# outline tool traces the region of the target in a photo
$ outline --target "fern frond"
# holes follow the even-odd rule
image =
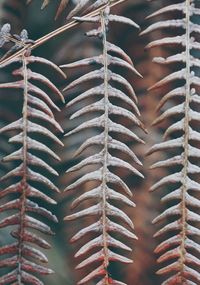
[[[49,188],[54,192],[59,192],[58,188],[42,172],[52,175],[58,175],[54,168],[45,162],[44,159],[39,157],[39,153],[45,153],[57,160],[60,158],[47,146],[38,140],[38,135],[46,136],[48,140],[52,140],[56,143],[62,145],[62,142],[46,126],[47,123],[60,132],[62,132],[61,128],[54,118],[51,108],[58,109],[47,93],[37,86],[42,84],[58,96],[63,100],[62,94],[46,77],[39,73],[30,71],[30,63],[41,63],[46,64],[55,71],[63,75],[63,72],[54,64],[45,59],[33,56],[27,52],[1,67],[5,67],[14,63],[18,63],[18,69],[14,70],[13,74],[22,79],[13,82],[0,84],[0,88],[6,90],[12,88],[22,90],[23,98],[23,102],[22,117],[16,121],[0,129],[0,134],[10,131],[18,132],[8,141],[21,146],[15,151],[3,158],[3,162],[14,162],[19,165],[3,176],[0,180],[1,182],[6,181],[8,186],[0,192],[0,198],[6,198],[6,202],[1,203],[0,209],[0,213],[13,211],[12,213],[0,221],[0,228],[2,228],[14,225],[16,227],[10,234],[17,240],[13,244],[5,245],[0,248],[0,254],[2,257],[0,263],[0,267],[13,269],[0,277],[0,284],[42,284],[44,283],[32,274],[51,274],[53,271],[36,262],[48,263],[47,257],[38,249],[32,246],[45,248],[51,247],[44,239],[35,233],[35,230],[47,234],[52,235],[53,233],[48,225],[44,222],[38,220],[38,216],[57,223],[57,218],[48,210],[37,203],[32,201],[32,198],[39,198],[48,203],[55,204],[56,202],[46,194],[39,190],[40,186]],[[18,37],[18,41],[23,41],[28,40],[27,32],[23,30],[20,37]],[[10,32],[10,28],[8,24],[3,30],[3,36],[1,31],[1,39]],[[4,257],[4,255],[9,255],[12,257]],[[37,170],[33,169],[37,166]]]
[[[68,90],[88,81],[99,80],[104,82],[79,95],[67,105],[71,106],[87,98],[93,98],[95,101],[95,96],[102,97],[98,101],[82,108],[74,113],[71,118],[77,118],[85,114],[96,113],[101,115],[84,122],[65,135],[68,136],[83,131],[89,128],[93,128],[100,131],[100,133],[87,139],[80,147],[77,151],[76,155],[82,154],[84,150],[93,146],[100,146],[100,152],[89,156],[70,168],[67,172],[77,171],[90,165],[96,165],[98,169],[87,173],[66,188],[66,191],[76,188],[89,181],[93,181],[97,183],[96,187],[81,195],[73,202],[72,207],[76,208],[86,200],[91,199],[96,202],[91,206],[87,208],[76,212],[66,217],[65,220],[74,220],[89,216],[97,216],[98,218],[96,222],[80,230],[71,240],[73,242],[77,241],[91,233],[95,233],[96,237],[81,247],[75,256],[80,257],[85,256],[88,252],[90,257],[83,257],[83,261],[76,267],[78,269],[87,267],[95,262],[99,263],[99,266],[82,279],[78,284],[87,284],[91,279],[99,280],[98,284],[125,284],[109,277],[109,266],[112,261],[119,261],[123,263],[129,263],[133,261],[115,252],[109,248],[115,248],[130,251],[131,249],[126,245],[112,236],[113,232],[129,238],[137,238],[130,230],[134,227],[132,222],[125,212],[111,204],[120,201],[133,208],[134,204],[130,199],[132,193],[124,181],[117,175],[113,172],[112,168],[118,167],[121,169],[125,169],[140,177],[144,177],[135,167],[118,157],[112,155],[113,150],[126,154],[133,159],[134,163],[141,165],[140,161],[132,151],[123,141],[123,137],[130,137],[134,142],[144,143],[141,139],[124,125],[115,122],[111,116],[123,117],[129,120],[135,125],[145,129],[137,116],[139,112],[136,104],[137,100],[135,93],[131,85],[125,78],[111,70],[111,66],[122,66],[136,74],[138,73],[133,66],[129,57],[118,47],[108,42],[107,37],[108,26],[110,21],[125,22],[137,27],[137,25],[131,21],[111,14],[108,6],[99,16],[92,18],[86,17],[76,18],[79,21],[99,23],[100,27],[88,32],[87,35],[98,37],[102,40],[103,51],[102,55],[61,66],[64,68],[69,68],[97,64],[100,68],[86,74],[75,80],[64,89]],[[123,106],[118,106],[111,102],[112,98],[119,99],[123,103],[128,103],[132,110],[128,111]],[[124,225],[120,225],[112,220],[112,218],[120,220],[130,228],[128,230]],[[118,88],[111,86],[116,83],[120,84],[124,91]],[[113,138],[113,134],[121,135],[121,139],[119,140]],[[114,190],[116,186],[121,188],[122,194]],[[90,253],[93,249],[97,250],[94,254]],[[116,56],[109,55],[114,52]]]
[[[200,118],[196,108],[199,103],[198,86],[199,88],[199,77],[196,71],[199,66],[199,60],[195,51],[199,49],[199,44],[196,36],[200,33],[199,25],[194,23],[194,16],[199,14],[199,8],[194,7],[197,1],[184,0],[185,1],[167,6],[152,14],[150,18],[177,11],[182,13],[181,19],[174,19],[165,21],[161,21],[148,27],[142,34],[146,34],[161,28],[182,31],[181,35],[177,35],[156,40],[150,43],[147,48],[159,46],[174,45],[180,46],[181,51],[174,55],[167,58],[155,57],[154,62],[161,64],[170,64],[175,63],[178,70],[167,76],[149,89],[152,90],[163,87],[169,83],[176,83],[175,88],[163,96],[157,109],[159,110],[164,106],[165,110],[153,123],[158,124],[167,119],[173,120],[173,123],[169,126],[165,132],[164,137],[166,141],[156,144],[150,149],[149,154],[159,151],[165,151],[171,153],[171,157],[162,161],[156,163],[151,167],[155,169],[162,167],[170,168],[174,171],[169,175],[163,178],[151,187],[152,192],[161,187],[170,186],[171,192],[163,197],[162,201],[166,206],[166,210],[155,219],[152,223],[159,223],[165,221],[169,221],[154,236],[159,237],[168,236],[156,249],[155,252],[161,255],[157,261],[163,265],[157,274],[166,275],[167,280],[161,284],[200,284],[199,259],[198,255],[200,245],[195,242],[195,236],[199,236],[200,231],[197,225],[199,218],[198,210],[200,205],[199,201],[195,195],[199,190],[200,184],[195,181],[195,174],[200,174],[200,168],[195,160],[199,155],[199,150],[194,143],[199,142],[199,131],[196,129],[195,122],[198,123]],[[173,107],[167,110],[167,105],[173,98],[177,104]]]

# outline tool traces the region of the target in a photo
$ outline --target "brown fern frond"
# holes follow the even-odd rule
[[[112,117],[123,117],[129,120],[131,123],[144,129],[143,125],[137,117],[139,113],[137,106],[137,99],[134,90],[128,81],[120,75],[110,70],[113,65],[125,68],[138,75],[138,73],[133,66],[131,59],[117,46],[108,42],[107,37],[108,26],[110,21],[114,21],[131,24],[133,27],[137,26],[133,21],[117,16],[110,14],[109,7],[100,13],[100,15],[92,18],[83,17],[81,18],[76,17],[76,20],[101,24],[97,29],[89,31],[86,35],[98,37],[102,40],[103,54],[99,56],[86,59],[70,64],[64,65],[61,67],[66,68],[78,67],[87,65],[99,65],[100,68],[86,74],[75,80],[64,89],[68,90],[88,81],[104,81],[99,85],[94,87],[77,96],[73,101],[69,102],[68,107],[88,98],[96,96],[102,98],[88,106],[83,107],[74,113],[70,118],[77,118],[84,115],[88,115],[97,113],[102,115],[87,120],[65,135],[69,136],[93,127],[99,134],[87,139],[80,147],[75,154],[79,155],[92,146],[100,147],[100,152],[90,155],[77,164],[71,167],[67,172],[77,171],[83,168],[96,165],[97,169],[87,173],[66,188],[66,191],[79,187],[89,181],[93,181],[97,186],[80,195],[72,204],[72,208],[76,208],[87,200],[93,200],[94,204],[66,217],[67,221],[89,216],[96,216],[97,220],[90,225],[80,230],[70,241],[75,242],[92,233],[96,236],[80,248],[75,257],[83,257],[83,261],[77,266],[77,269],[85,268],[94,263],[99,263],[99,266],[82,279],[78,284],[86,284],[93,279],[98,280],[96,284],[125,284],[116,280],[109,276],[109,266],[112,261],[119,261],[123,263],[129,263],[133,261],[120,254],[114,252],[113,248],[129,251],[132,249],[127,245],[112,236],[114,232],[128,238],[137,238],[130,230],[133,229],[133,224],[129,217],[116,204],[121,201],[126,205],[134,207],[134,203],[130,199],[132,194],[129,188],[123,180],[113,172],[113,168],[117,167],[121,169],[125,169],[140,177],[144,177],[135,167],[120,158],[120,153],[125,153],[137,164],[142,165],[137,157],[125,143],[114,138],[113,135],[121,135],[121,138],[128,136],[135,142],[144,143],[141,139],[124,125],[120,123],[116,123]],[[118,106],[111,102],[116,98],[130,105],[131,111],[127,110],[123,106]],[[121,85],[122,89],[112,87],[116,83]],[[113,156],[113,150],[118,152],[119,157]],[[122,193],[115,191],[115,187],[121,188]],[[121,221],[123,225],[113,221],[113,218]],[[89,257],[84,256],[89,253]],[[111,55],[113,52],[116,56]],[[125,228],[126,224],[129,228]]]
[[[158,260],[158,264],[164,264],[157,274],[166,275],[167,280],[161,284],[200,284],[199,259],[199,243],[194,239],[199,236],[200,230],[198,226],[199,218],[198,212],[200,203],[196,196],[200,188],[200,184],[196,180],[195,174],[200,174],[200,168],[194,158],[199,158],[200,150],[194,145],[200,141],[199,132],[195,124],[199,122],[200,118],[197,110],[200,98],[198,94],[199,84],[199,77],[196,71],[199,66],[199,59],[196,52],[199,48],[198,35],[200,30],[199,25],[194,23],[195,15],[199,15],[200,10],[195,5],[197,1],[187,0],[174,4],[162,8],[158,11],[152,14],[149,18],[178,11],[182,14],[181,18],[163,21],[154,24],[147,28],[142,34],[146,34],[161,29],[170,29],[178,32],[179,34],[172,37],[168,37],[153,41],[146,47],[149,48],[160,46],[175,45],[180,47],[181,51],[174,55],[166,58],[158,57],[154,58],[154,62],[165,65],[176,63],[177,70],[164,78],[150,88],[152,90],[166,86],[168,83],[175,84],[173,89],[163,96],[157,109],[165,108],[163,113],[152,124],[157,124],[170,119],[172,123],[165,132],[164,137],[166,141],[156,144],[149,150],[149,154],[159,151],[165,151],[171,154],[170,158],[155,163],[151,168],[156,169],[162,167],[170,168],[173,173],[163,178],[151,187],[152,191],[156,190],[161,187],[170,186],[170,192],[162,198],[162,202],[166,204],[166,210],[156,218],[154,219],[153,223],[168,222],[154,236],[161,238],[167,236],[161,244],[156,248],[155,252],[161,255]],[[177,104],[168,109],[167,106],[171,101],[172,98]]]
[[[55,159],[59,160],[59,157],[47,146],[38,140],[38,135],[44,136],[56,143],[62,145],[62,142],[44,125],[48,124],[60,132],[62,132],[61,126],[57,123],[50,108],[58,109],[47,93],[37,86],[42,84],[52,92],[56,94],[63,100],[62,94],[46,77],[41,74],[36,72],[32,72],[29,66],[32,63],[41,63],[46,64],[55,71],[63,75],[63,72],[54,64],[45,59],[33,56],[27,52],[1,67],[5,67],[14,63],[18,63],[18,69],[14,70],[13,75],[23,78],[13,82],[0,84],[0,89],[17,89],[22,90],[23,98],[23,102],[22,117],[16,121],[0,129],[0,134],[11,131],[18,133],[10,138],[9,142],[20,145],[20,148],[3,158],[3,162],[15,162],[15,168],[1,177],[0,182],[7,181],[7,185],[0,193],[0,199],[7,198],[7,202],[1,204],[0,209],[0,213],[12,210],[12,214],[6,217],[0,221],[0,228],[3,228],[14,225],[16,227],[10,234],[17,240],[13,244],[5,245],[0,248],[0,255],[2,256],[0,263],[0,268],[10,268],[9,272],[0,277],[0,284],[44,284],[32,274],[49,274],[54,271],[36,262],[48,263],[47,257],[38,249],[32,246],[35,245],[44,248],[49,248],[50,244],[41,237],[35,233],[35,229],[42,233],[52,235],[53,233],[48,225],[45,222],[37,220],[39,216],[57,223],[57,218],[48,210],[37,203],[32,201],[32,198],[38,198],[48,203],[53,204],[57,203],[51,197],[40,190],[40,186],[49,188],[54,192],[59,192],[58,188],[43,173],[50,173],[50,175],[58,175],[54,168],[48,164],[40,157],[39,153],[47,154]],[[10,35],[10,28],[7,23],[1,31],[1,45],[3,45],[7,36]],[[28,41],[27,31],[24,29],[19,37],[15,36],[18,41],[22,43]],[[11,257],[2,257],[10,255]],[[36,171],[34,167],[38,167]]]

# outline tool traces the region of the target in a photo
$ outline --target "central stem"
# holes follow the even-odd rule
[[[103,240],[104,262],[104,267],[106,271],[106,277],[105,275],[106,285],[110,284],[109,283],[109,280],[108,273],[107,269],[109,264],[108,251],[108,242],[106,220],[106,205],[107,199],[106,195],[107,179],[106,175],[107,171],[108,157],[108,143],[109,131],[108,127],[109,113],[109,104],[108,83],[108,67],[107,46],[106,27],[105,10],[101,12],[101,23],[103,42],[103,50],[104,72],[104,111],[104,118],[105,122],[104,129],[104,148],[103,171],[102,175],[103,179],[102,184],[102,212],[103,234]]]
[[[28,87],[27,68],[27,64],[25,55],[23,54],[22,58],[23,66],[24,93],[23,104],[23,108],[22,112],[23,116],[23,148],[22,146],[23,154],[23,175],[21,183],[21,192],[20,203],[21,207],[20,211],[20,215],[19,236],[19,241],[18,246],[19,250],[18,255],[18,275],[17,279],[19,284],[22,284],[22,253],[23,247],[24,227],[24,223],[26,208],[26,199],[27,179],[27,140],[28,120],[27,108],[28,106]]]
[[[180,247],[181,251],[180,261],[181,269],[181,285],[185,281],[184,274],[185,257],[186,253],[185,243],[187,226],[186,199],[187,190],[188,164],[189,139],[189,125],[190,117],[189,119],[190,97],[190,44],[190,0],[186,0],[186,80],[185,91],[186,89],[185,98],[185,109],[184,132],[184,159],[183,164],[184,162],[182,173],[183,173],[182,192],[182,198],[181,205],[182,217],[181,222],[182,226],[181,237],[181,243]]]

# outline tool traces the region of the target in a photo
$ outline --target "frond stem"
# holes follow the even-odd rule
[[[108,246],[107,241],[108,241],[106,221],[107,214],[106,211],[106,202],[107,204],[106,192],[107,182],[106,175],[108,164],[108,146],[109,132],[108,128],[109,112],[109,107],[108,86],[108,67],[107,42],[106,27],[106,23],[105,14],[106,10],[102,11],[101,12],[101,23],[103,42],[103,49],[104,71],[104,105],[105,109],[104,114],[105,119],[104,132],[104,155],[103,166],[102,175],[103,179],[102,184],[102,213],[103,235],[103,239],[104,261],[104,269],[106,270],[106,274],[105,278],[106,282],[106,285],[109,285],[108,269],[107,269],[109,264],[108,253]]]
[[[184,284],[185,280],[184,275],[183,277],[185,261],[186,250],[185,243],[187,227],[186,197],[187,191],[188,164],[188,160],[189,154],[188,155],[189,147],[189,119],[190,97],[190,0],[186,0],[186,83],[185,90],[186,88],[185,101],[185,110],[184,131],[184,159],[183,174],[182,193],[181,210],[182,214],[181,221],[182,226],[181,237],[182,237],[181,242],[180,248],[181,250],[180,260],[181,272],[181,284]]]
[[[28,87],[27,66],[26,57],[24,53],[22,57],[23,67],[24,93],[23,104],[23,108],[22,112],[23,116],[23,175],[21,183],[22,192],[21,193],[20,202],[21,206],[20,213],[19,237],[18,250],[18,274],[17,278],[19,284],[22,284],[22,271],[21,267],[22,263],[22,251],[23,247],[24,231],[24,224],[26,208],[26,202],[27,196],[26,198],[27,180],[27,141],[28,119],[28,115],[27,111],[28,105]]]

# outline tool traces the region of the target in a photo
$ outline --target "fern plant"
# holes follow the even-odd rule
[[[146,252],[138,264],[149,254],[145,241],[151,239],[146,237],[154,228],[146,224],[154,210],[145,191],[148,187],[148,181],[154,181],[154,176],[149,172],[143,186],[139,182],[147,168],[142,166],[140,157],[144,152],[143,144],[146,140],[148,146],[152,140],[150,136],[144,136],[145,128],[141,121],[152,119],[152,100],[137,99],[134,89],[140,89],[141,95],[154,77],[150,75],[143,79],[130,58],[116,41],[117,24],[128,24],[132,29],[140,27],[128,17],[122,16],[122,9],[117,7],[126,0],[59,0],[55,13],[57,18],[65,10],[72,9],[63,25],[33,41],[29,39],[25,29],[20,33],[13,34],[10,23],[3,25],[0,31],[0,42],[1,54],[0,67],[7,72],[7,76],[1,76],[0,115],[0,154],[6,156],[1,160],[8,163],[0,167],[1,176],[0,207],[0,227],[3,233],[0,237],[0,284],[32,284],[39,285],[44,284],[43,276],[54,272],[46,266],[48,259],[41,249],[47,249],[51,247],[48,239],[44,238],[44,234],[53,235],[52,224],[58,222],[53,210],[60,188],[64,185],[66,193],[72,192],[73,201],[71,207],[72,213],[67,212],[66,221],[78,220],[69,230],[70,222],[66,223],[68,235],[81,225],[70,241],[81,244],[75,256],[77,263],[76,269],[84,269],[77,284],[94,284],[101,285],[124,284],[128,281],[140,285],[151,276],[154,265],[145,266],[153,257],[147,258],[138,275],[144,274],[145,278],[136,278],[134,274],[138,265],[132,265],[125,271],[134,276],[121,280],[116,268],[124,269],[116,262],[133,263],[123,252],[131,252],[130,239],[136,239],[133,222],[137,218],[137,227],[141,240],[139,252]],[[165,65],[171,73],[150,88],[154,92],[162,88],[163,96],[156,109],[162,112],[153,123],[154,129],[159,125],[165,130],[163,142],[158,142],[161,129],[155,129],[155,139],[157,143],[148,151],[149,155],[157,152],[157,162],[152,165],[152,169],[166,168],[157,172],[156,176],[163,175],[161,179],[151,187],[151,191],[164,187],[166,191],[162,199],[164,211],[154,219],[153,224],[162,223],[155,235],[160,243],[155,249],[160,267],[158,274],[164,276],[162,284],[200,284],[199,261],[200,247],[198,240],[200,235],[199,226],[199,182],[196,174],[200,174],[200,168],[198,164],[200,139],[198,127],[199,117],[199,80],[198,69],[200,65],[198,56],[199,48],[198,37],[200,29],[197,23],[200,10],[195,0],[179,0],[175,3],[169,0],[166,7],[162,7],[147,18],[154,20],[159,16],[159,21],[150,25],[142,34],[154,33],[149,40],[157,38],[165,30],[168,35],[148,43],[147,49],[158,48],[151,51],[152,56],[169,46],[169,52],[175,52],[170,56],[158,56],[152,60],[160,65]],[[65,110],[60,117],[63,128],[70,130],[66,135],[66,152],[61,151],[62,165],[56,165],[61,160],[54,148],[55,144],[63,147],[62,136],[64,132],[55,118],[56,112],[60,110],[50,95],[56,95],[64,104],[64,99],[60,90],[66,83],[63,69],[67,69],[71,79],[67,80],[66,95],[74,94],[66,105],[72,114],[70,119],[78,119],[70,124],[64,122]],[[31,4],[32,0],[6,2],[2,0],[0,4],[3,24],[16,17],[14,24],[16,30],[21,30],[22,22],[19,17],[26,7],[34,8],[25,4]],[[60,58],[59,67],[47,58],[51,51],[44,48],[45,57],[33,56],[33,50],[82,23],[85,23],[77,35],[67,37],[68,45],[63,44],[66,38],[61,38],[59,44],[55,44],[51,58]],[[89,37],[95,38],[89,49],[78,55],[80,60],[62,65],[64,54],[60,56],[60,47],[71,55],[74,45],[69,43],[82,34],[84,26],[87,30],[85,40],[89,44]],[[46,279],[48,284],[73,284],[73,272],[64,277],[61,263],[56,261],[57,273],[53,279]],[[136,0],[126,5],[126,15],[130,16],[129,7],[137,9],[135,3],[142,11],[141,24],[147,11],[144,0]],[[79,145],[73,160],[64,161],[69,153],[70,136],[74,137],[73,149]],[[138,215],[131,210],[135,205],[131,198],[130,185],[139,190],[134,200],[139,205]],[[140,65],[142,53],[135,48],[134,55],[143,73],[147,74],[151,66],[144,70],[145,64]],[[5,97],[9,97],[13,114],[4,112]],[[100,55],[88,55],[97,41]],[[62,177],[56,178],[68,164],[67,179]],[[54,1],[48,0],[36,1],[44,8]],[[123,45],[131,40],[133,34],[128,32],[123,39]],[[43,70],[44,65],[54,74],[44,75]],[[17,108],[21,103],[22,117],[17,117]],[[151,284],[159,285],[159,278],[152,277]],[[59,206],[58,215],[63,217],[63,208]],[[55,74],[61,79],[59,83],[52,78]],[[4,239],[11,227],[11,237]],[[139,109],[146,113],[141,120]],[[60,246],[58,234],[57,243],[63,251],[63,242]],[[12,145],[3,143],[7,137]],[[57,254],[56,244],[51,255]],[[15,104],[17,96],[21,96],[17,106]],[[138,257],[139,253],[133,252],[133,259]],[[131,74],[128,81],[124,71]],[[133,76],[134,90],[130,83]],[[139,78],[137,83],[134,79],[136,74]],[[125,206],[130,206],[128,215]],[[147,8],[153,7],[151,0]],[[144,44],[138,41],[136,47]],[[140,219],[140,213],[147,216]],[[110,12],[115,5],[115,13]],[[74,198],[76,188],[78,197]],[[156,77],[160,70],[157,66]],[[169,36],[171,30],[174,36]],[[60,194],[58,199],[63,200]]]
[[[167,84],[176,81],[176,85],[172,85],[172,90],[163,96],[157,108],[159,110],[165,105],[166,107],[163,113],[152,123],[156,125],[167,119],[171,119],[172,123],[166,130],[164,135],[165,141],[154,145],[149,151],[149,154],[159,151],[167,151],[171,153],[171,157],[165,160],[159,161],[152,166],[153,169],[164,167],[171,168],[173,173],[163,178],[151,187],[151,191],[170,185],[170,192],[163,197],[162,201],[166,206],[166,210],[154,219],[153,223],[167,222],[155,235],[155,237],[165,237],[164,241],[156,248],[155,252],[161,255],[157,261],[163,265],[157,274],[166,275],[168,279],[161,284],[200,284],[199,263],[198,255],[200,252],[200,247],[196,240],[200,233],[197,224],[199,221],[199,206],[198,193],[200,184],[195,180],[195,174],[200,174],[200,169],[195,158],[199,158],[199,150],[195,145],[199,140],[199,132],[195,124],[199,122],[199,113],[196,107],[200,103],[198,94],[199,80],[197,69],[199,66],[199,60],[194,51],[199,50],[199,44],[196,37],[199,33],[199,25],[193,22],[195,16],[200,14],[200,9],[195,7],[196,1],[185,0],[162,8],[147,18],[150,18],[173,13],[177,11],[181,13],[183,17],[170,20],[160,21],[149,26],[142,34],[146,34],[161,28],[168,28],[179,31],[183,31],[181,35],[159,39],[152,42],[146,47],[150,48],[169,45],[180,46],[181,51],[167,58],[155,57],[154,62],[166,65],[175,63],[178,70],[172,73],[151,87],[150,90],[161,88]],[[173,99],[177,104],[168,109],[167,105]]]
[[[75,156],[82,154],[88,148],[95,145],[100,147],[100,152],[90,155],[77,164],[70,168],[67,172],[76,171],[90,165],[99,165],[98,169],[87,173],[66,188],[66,191],[82,187],[81,185],[89,181],[93,181],[97,182],[97,186],[80,195],[72,204],[72,208],[76,208],[84,201],[90,199],[95,200],[95,204],[86,209],[80,210],[73,214],[66,217],[65,220],[73,220],[94,215],[98,217],[97,221],[90,225],[82,229],[72,237],[71,241],[74,242],[79,240],[86,235],[92,233],[96,233],[96,237],[91,240],[81,247],[75,256],[78,257],[83,257],[83,261],[75,268],[81,269],[95,262],[100,263],[98,267],[81,280],[78,284],[85,284],[94,278],[101,277],[100,281],[96,284],[125,284],[116,280],[109,276],[109,265],[111,261],[119,261],[123,263],[130,263],[131,260],[121,255],[114,252],[110,248],[119,248],[129,251],[132,249],[112,236],[113,232],[129,238],[137,238],[134,234],[123,225],[113,221],[112,218],[117,218],[133,229],[133,223],[124,211],[113,205],[113,201],[120,201],[129,206],[134,206],[134,204],[130,199],[132,194],[127,186],[120,177],[113,172],[109,167],[119,167],[131,171],[135,176],[144,177],[136,168],[127,162],[111,154],[114,149],[121,153],[125,153],[132,159],[134,163],[141,165],[140,161],[127,145],[123,141],[123,136],[128,136],[135,142],[144,143],[138,136],[121,123],[117,123],[113,121],[112,116],[121,116],[129,120],[135,125],[144,130],[143,123],[136,117],[140,114],[136,104],[137,100],[135,93],[129,82],[124,78],[110,69],[113,65],[125,68],[138,75],[139,74],[134,67],[130,58],[117,46],[109,42],[107,38],[107,34],[109,23],[113,21],[128,24],[138,29],[138,25],[131,20],[124,17],[110,14],[110,10],[108,5],[97,17],[76,17],[76,21],[96,23],[100,26],[86,33],[89,36],[99,37],[102,43],[102,55],[85,59],[69,64],[61,66],[63,68],[71,68],[98,64],[99,68],[84,75],[70,83],[64,90],[68,90],[88,81],[99,79],[103,83],[92,88],[79,95],[68,104],[69,107],[89,97],[100,96],[101,99],[76,111],[71,117],[71,119],[77,118],[89,113],[102,113],[101,115],[86,121],[68,133],[67,136],[83,131],[89,128],[94,128],[102,131],[99,134],[87,139],[76,152]],[[128,104],[131,109],[131,111],[111,103],[113,98],[118,99]],[[127,91],[125,93],[119,88],[112,87],[116,83],[120,84]],[[123,194],[115,190],[113,186],[119,186]],[[120,135],[120,139],[114,139],[112,133]],[[93,254],[89,253],[93,248],[98,250]],[[117,56],[111,56],[112,52]],[[87,253],[90,257],[84,257]]]
[[[57,160],[61,159],[46,145],[38,140],[38,134],[45,136],[60,145],[64,144],[48,129],[43,125],[43,121],[54,127],[57,131],[62,132],[62,129],[55,119],[51,109],[59,110],[50,98],[49,95],[36,84],[38,82],[48,87],[50,91],[59,96],[61,100],[64,100],[62,94],[50,80],[40,73],[31,71],[29,66],[33,63],[47,65],[62,76],[64,76],[63,72],[53,63],[43,58],[33,56],[27,51],[22,55],[1,67],[17,63],[21,66],[13,71],[13,75],[23,78],[16,81],[0,84],[0,89],[20,89],[23,97],[22,117],[16,121],[0,129],[0,134],[10,131],[17,131],[17,135],[12,136],[8,141],[21,146],[20,148],[3,158],[3,162],[11,162],[15,161],[19,164],[15,168],[6,174],[1,178],[1,182],[8,181],[9,185],[0,192],[0,198],[8,197],[9,201],[0,205],[0,213],[13,211],[16,212],[8,216],[0,221],[0,228],[7,227],[13,225],[17,227],[10,234],[17,240],[11,244],[0,247],[0,255],[11,255],[0,260],[0,267],[7,267],[11,269],[8,273],[0,277],[0,284],[43,284],[34,274],[51,274],[53,271],[37,263],[38,261],[44,263],[48,262],[47,258],[37,247],[45,248],[46,249],[50,247],[49,243],[35,233],[35,230],[47,234],[54,234],[46,223],[38,220],[39,216],[46,218],[57,223],[57,218],[48,210],[32,200],[32,198],[38,198],[50,204],[56,204],[55,200],[48,195],[42,192],[40,187],[47,187],[55,192],[59,192],[58,188],[43,174],[43,169],[53,175],[58,175],[58,173],[40,157],[39,153],[45,153]],[[12,49],[18,49],[29,41],[27,31],[23,30],[19,36],[10,34],[10,26],[7,24],[1,28],[1,46],[11,40],[15,43]],[[32,246],[36,244],[36,249]],[[33,169],[37,166],[37,170]]]

